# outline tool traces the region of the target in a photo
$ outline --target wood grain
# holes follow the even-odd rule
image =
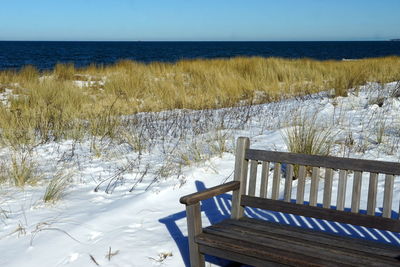
[[[351,212],[355,213],[359,213],[360,203],[362,179],[362,172],[356,171],[355,173],[354,171],[353,184],[352,193]]]
[[[187,205],[191,205],[203,200],[231,191],[236,190],[240,188],[240,182],[236,181],[233,181],[213,187],[212,187],[203,191],[184,196],[180,198],[180,203]]]
[[[382,216],[386,218],[390,218],[391,217],[392,207],[393,194],[394,176],[392,175],[386,175],[385,178],[384,194],[383,205],[383,212]]]
[[[263,161],[262,164],[261,182],[260,189],[260,197],[265,198],[267,197],[268,186],[269,170],[269,162],[267,162]]]
[[[232,196],[232,200],[231,217],[237,219],[241,218],[244,214],[244,208],[240,205],[240,201],[241,195],[245,194],[247,185],[248,161],[245,157],[245,151],[249,148],[250,144],[249,138],[245,137],[239,137],[237,141],[236,148],[235,162],[234,175],[234,181],[240,182],[240,186],[239,189],[234,190]]]
[[[292,186],[293,178],[293,174],[294,166],[291,164],[287,164],[286,170],[285,181],[284,197],[284,201],[289,202],[291,201]]]
[[[370,173],[369,184],[368,193],[367,210],[367,214],[370,215],[375,215],[376,205],[377,191],[378,177],[378,173]]]
[[[317,204],[318,194],[319,178],[319,174],[320,168],[318,167],[313,167],[312,170],[311,184],[310,191],[309,205],[312,206],[316,206]]]
[[[358,171],[382,173],[394,175],[400,175],[400,163],[380,161],[347,158],[327,156],[309,155],[293,153],[271,151],[248,149],[245,155],[246,159],[254,159],[259,160],[292,164],[305,165],[303,166],[321,167],[337,169],[341,169]]]
[[[329,168],[326,168],[325,173],[324,187],[323,200],[323,207],[326,208],[330,208],[331,204],[332,192],[333,174],[333,169]]]
[[[251,160],[250,163],[250,171],[249,182],[248,195],[255,196],[256,186],[257,175],[257,171],[258,161],[256,160]]]
[[[275,163],[274,168],[273,176],[272,193],[271,198],[276,200],[277,199],[279,198],[279,193],[281,174],[281,164],[279,163]]]
[[[342,211],[344,210],[346,195],[347,177],[347,171],[345,170],[340,170],[339,173],[338,192],[337,198],[336,209]]]
[[[299,166],[299,172],[297,188],[296,201],[297,204],[304,204],[304,197],[305,183],[306,171],[306,167],[304,166]]]
[[[195,237],[202,233],[201,211],[200,204],[196,202],[196,204],[186,206],[187,221],[188,231],[188,238],[190,258],[190,262],[192,267],[205,267],[205,262],[204,255],[201,254],[197,242],[195,242]]]

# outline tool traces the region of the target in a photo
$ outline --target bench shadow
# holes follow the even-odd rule
[[[391,232],[358,226],[311,218],[295,215],[278,212],[246,207],[245,212],[247,217],[259,219],[278,223],[288,225],[325,232],[338,235],[356,238],[400,246],[400,233]],[[182,211],[160,219],[159,222],[164,224],[177,245],[184,262],[185,266],[190,267],[188,241],[187,236],[185,236],[178,225],[186,225],[186,213],[184,209]],[[224,220],[230,218],[231,202],[231,194],[222,194],[211,199],[201,201],[201,210],[207,218],[211,224],[215,224]],[[241,264],[236,263],[215,257],[206,255],[206,261],[215,265],[227,267],[242,266]],[[207,189],[202,181],[195,181],[197,192]],[[392,210],[392,218],[398,218],[398,213]],[[360,213],[366,214],[366,210],[360,210]],[[202,225],[209,225],[204,220]],[[378,210],[382,213],[382,209]],[[306,206],[309,203],[305,202]],[[350,209],[345,210],[350,212]],[[331,208],[335,208],[333,205]]]
[[[164,224],[177,245],[186,267],[190,267],[189,255],[188,238],[184,235],[179,227],[177,221],[181,225],[186,225],[186,212],[183,208],[183,211],[176,213],[160,219],[158,221]],[[201,211],[204,212],[211,224],[215,224],[224,220],[230,217],[231,195],[227,194],[223,194],[214,198],[201,201]],[[215,265],[229,267],[240,266],[242,265],[227,260],[212,256],[206,255],[206,261]],[[202,181],[195,181],[196,189],[199,192],[207,189]],[[207,223],[203,221],[203,226]]]

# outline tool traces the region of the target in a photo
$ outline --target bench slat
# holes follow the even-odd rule
[[[370,173],[369,182],[368,195],[367,210],[367,214],[370,215],[375,215],[376,205],[377,190],[378,178],[378,173]]]
[[[236,150],[235,160],[234,177],[234,181],[240,182],[240,186],[239,190],[234,190],[232,194],[232,200],[231,217],[237,219],[243,217],[244,211],[243,207],[239,205],[240,203],[240,199],[241,195],[245,194],[246,190],[247,181],[248,167],[248,160],[245,159],[245,151],[249,148],[250,144],[249,138],[243,137],[239,137],[237,141]]]
[[[386,175],[385,178],[384,194],[383,205],[383,212],[382,216],[386,218],[390,218],[391,217],[392,205],[393,194],[394,176],[392,175]]]
[[[345,170],[340,170],[339,173],[338,192],[337,198],[336,209],[342,211],[344,210],[345,202],[346,189],[347,181],[347,171]]]
[[[253,159],[267,161],[278,162],[290,164],[296,164],[308,166],[350,170],[358,171],[382,173],[394,175],[400,175],[400,163],[392,162],[379,161],[337,157],[327,156],[309,155],[293,153],[270,151],[251,149],[247,149],[245,156],[248,159]]]
[[[354,171],[353,184],[352,199],[351,208],[351,212],[357,213],[359,212],[360,200],[362,176],[362,172],[356,171],[355,173]]]
[[[340,257],[332,252],[328,253],[322,249],[314,247],[304,246],[306,245],[293,244],[292,242],[280,240],[276,240],[262,236],[262,233],[255,234],[245,230],[244,231],[237,227],[233,229],[220,227],[217,226],[205,229],[205,235],[208,234],[210,239],[216,237],[229,238],[231,243],[238,244],[239,241],[249,242],[244,249],[248,250],[249,243],[263,249],[266,252],[270,252],[271,248],[279,248],[281,253],[279,260],[291,265],[293,264],[303,266],[311,266],[315,264],[320,265],[323,263],[331,266],[344,264],[346,266],[350,266],[355,263],[356,259],[351,260],[351,257]],[[268,257],[273,259],[272,255],[268,255]],[[281,255],[285,253],[287,255]],[[307,260],[307,262],[303,261]]]
[[[309,205],[312,206],[316,206],[318,197],[319,176],[320,167],[313,167],[312,170],[311,185],[310,192]]]
[[[256,186],[257,175],[257,171],[258,161],[256,160],[251,160],[250,163],[250,173],[249,182],[248,195],[255,196]]]
[[[277,200],[279,197],[279,192],[281,173],[281,164],[279,163],[275,163],[274,168],[273,178],[272,191],[271,199]]]
[[[305,183],[306,171],[306,167],[304,166],[299,166],[298,174],[299,173],[297,188],[296,201],[297,204],[304,204],[304,197]]]
[[[292,164],[287,164],[285,180],[284,200],[284,201],[289,202],[290,202],[291,198],[292,188],[293,174],[293,170],[294,168]]]
[[[235,250],[226,250],[226,248],[213,247],[202,244],[200,244],[199,247],[201,253],[209,255],[213,255],[222,258],[230,260],[234,262],[239,262],[252,266],[261,266],[266,267],[270,266],[273,267],[277,267],[282,266],[287,267],[287,265],[281,264],[279,264],[275,262],[269,262],[265,260],[254,257],[248,255],[242,254]],[[222,247],[221,243],[215,243]],[[202,242],[207,243],[207,239]],[[224,246],[229,247],[229,244]]]
[[[377,242],[361,239],[343,236],[324,232],[318,230],[304,228],[276,223],[252,218],[244,217],[239,220],[225,220],[220,224],[233,224],[261,231],[265,231],[271,234],[282,235],[290,235],[295,238],[317,242],[323,244],[336,246],[352,250],[356,250],[371,254],[394,258],[398,257],[400,254],[399,247]]]
[[[357,247],[347,248],[341,247],[331,243],[321,243],[314,240],[312,233],[309,239],[296,238],[289,232],[282,234],[270,233],[268,224],[263,225],[259,224],[257,229],[253,227],[245,227],[240,224],[221,223],[216,225],[211,226],[204,229],[205,233],[231,238],[237,240],[250,241],[257,244],[268,247],[272,246],[290,252],[295,251],[307,256],[316,257],[343,264],[356,265],[369,265],[373,261],[385,265],[392,265],[400,262],[393,257],[389,257],[357,250]],[[399,252],[395,255],[398,256]]]
[[[333,263],[323,259],[303,255],[295,251],[290,252],[270,246],[266,247],[259,244],[254,243],[249,240],[241,240],[235,239],[233,242],[232,238],[222,236],[218,236],[211,234],[204,233],[196,237],[196,242],[199,242],[200,252],[228,259],[230,258],[232,252],[239,256],[235,260],[239,262],[256,266],[268,266],[262,259],[267,259],[272,262],[277,262],[288,265],[301,266],[337,266],[337,263]],[[244,257],[241,255],[250,256],[251,258]],[[254,262],[255,258],[259,261]]]
[[[325,173],[324,189],[323,200],[323,207],[326,208],[330,208],[331,204],[332,192],[333,174],[333,169],[329,168],[326,168]]]
[[[330,209],[326,209],[321,207],[315,207],[292,203],[288,203],[281,201],[268,199],[264,199],[243,195],[241,201],[241,205],[246,206],[263,209],[282,212],[297,215],[338,222],[362,226],[384,230],[387,230],[396,232],[400,232],[400,221],[387,218],[380,217],[357,213],[351,213],[346,211],[342,211]]]
[[[269,172],[269,162],[262,161],[262,169],[261,178],[260,193],[260,197],[265,198],[267,197],[268,182]]]

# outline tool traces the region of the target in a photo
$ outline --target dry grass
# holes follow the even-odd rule
[[[294,116],[291,127],[284,131],[283,139],[289,152],[294,153],[298,153],[312,155],[318,155],[325,156],[329,155],[333,145],[334,135],[331,128],[324,126],[326,125],[317,124],[317,114],[312,115],[306,114],[301,114],[297,116]],[[299,172],[299,165],[295,165],[294,168],[293,178],[297,179]],[[311,167],[307,167],[307,172],[311,174]]]
[[[122,61],[110,66],[99,66],[93,65],[79,70],[70,64],[58,64],[53,71],[41,73],[33,67],[28,66],[19,71],[0,71],[0,89],[13,89],[13,94],[8,105],[0,105],[0,115],[1,141],[8,145],[43,142],[65,138],[81,139],[85,134],[97,136],[114,136],[120,124],[116,118],[120,115],[148,111],[157,111],[171,109],[202,109],[217,108],[247,104],[261,103],[333,89],[336,95],[346,95],[346,90],[374,81],[381,83],[400,80],[400,57],[390,57],[350,61],[319,61],[307,59],[253,58],[238,57],[230,59],[196,60],[186,60],[175,63],[156,63],[146,64],[130,61]],[[79,80],[87,82],[88,86],[80,87],[72,81]]]
[[[331,149],[333,145],[333,138],[334,134],[330,128],[316,123],[317,119],[316,114],[309,116],[302,114],[294,119],[292,127],[288,128],[284,133],[283,138],[289,152],[313,155],[320,155],[325,156],[329,155]]]
[[[40,177],[37,172],[36,165],[31,159],[25,156],[19,157],[14,155],[11,159],[11,163],[9,169],[5,170],[10,181],[14,185],[19,187],[23,187],[27,184],[34,184],[40,180]]]
[[[65,195],[67,187],[70,182],[70,175],[62,173],[63,172],[57,172],[53,178],[51,180],[47,186],[43,197],[43,201],[46,202],[53,202],[53,203],[59,200]]]
[[[260,102],[276,100],[287,97],[307,94],[334,88],[337,95],[345,94],[345,90],[362,85],[369,81],[388,82],[400,79],[400,74],[397,70],[400,66],[400,58],[394,57],[371,59],[356,61],[318,61],[306,59],[291,60],[276,58],[238,58],[230,59],[194,60],[181,61],[174,64],[162,63],[142,64],[130,61],[122,61],[113,66],[98,70],[94,69],[88,70],[88,74],[107,76],[107,81],[104,87],[105,94],[122,95],[124,100],[129,103],[128,112],[143,111],[154,111],[177,108],[199,109],[224,107],[237,105],[240,100]]]

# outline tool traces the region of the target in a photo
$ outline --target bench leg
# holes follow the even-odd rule
[[[200,203],[190,205],[186,206],[187,221],[188,227],[188,237],[190,257],[190,261],[191,267],[205,267],[205,262],[204,256],[199,252],[199,248],[197,243],[195,243],[195,237],[202,232],[201,212]]]

